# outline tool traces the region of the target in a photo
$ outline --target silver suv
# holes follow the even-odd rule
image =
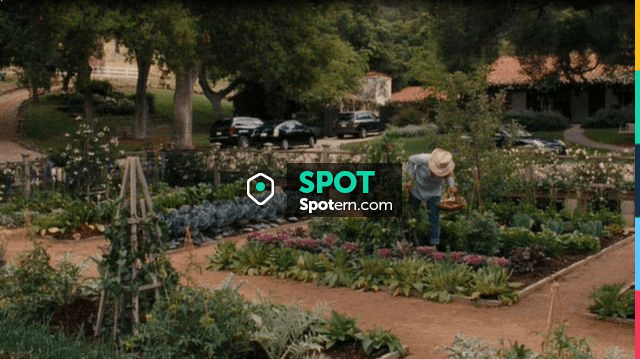
[[[357,111],[353,112],[341,112],[339,115],[335,125],[335,130],[338,138],[343,138],[345,134],[351,134],[363,138],[367,137],[368,132],[375,132],[383,130],[383,125],[379,118],[378,118],[369,111]]]

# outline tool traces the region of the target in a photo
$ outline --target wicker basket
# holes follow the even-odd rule
[[[466,201],[461,197],[456,194],[456,195],[445,199],[440,202],[437,206],[440,210],[447,212],[455,212],[460,210],[465,207]]]

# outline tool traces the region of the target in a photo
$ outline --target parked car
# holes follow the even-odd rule
[[[356,111],[354,112],[345,112],[339,113],[335,126],[335,130],[338,138],[343,138],[345,134],[357,135],[361,138],[367,137],[368,132],[373,132],[382,131],[384,127],[380,119],[368,111]]]
[[[515,134],[511,134],[504,129],[501,129],[495,136],[495,142],[498,147],[505,147],[510,142],[512,146],[522,146],[536,148],[555,152],[562,155],[566,154],[566,144],[560,140],[551,140],[535,137],[529,132],[522,130]]]
[[[278,124],[266,124],[256,129],[253,133],[251,139],[252,143],[257,146],[261,146],[265,143],[269,142],[279,146],[286,151],[294,145],[307,145],[313,148],[316,142],[316,137],[314,133],[310,128],[295,120],[289,120]]]
[[[247,148],[250,144],[251,135],[255,129],[264,125],[264,123],[261,119],[253,117],[234,117],[230,118],[225,118],[213,123],[210,129],[209,143],[219,142],[224,145],[239,146],[237,147]]]

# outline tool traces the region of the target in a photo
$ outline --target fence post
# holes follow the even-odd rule
[[[26,196],[30,196],[31,189],[30,182],[30,170],[28,160],[29,154],[27,154],[23,153],[22,155],[21,153],[23,160],[23,176],[24,180],[23,184],[25,193]]]
[[[218,163],[218,155],[220,152],[221,147],[221,143],[217,142],[216,142],[212,144],[212,145],[214,149],[211,164],[212,162],[212,168],[213,182],[216,187],[220,185],[221,181],[219,168]]]
[[[324,163],[328,163],[330,162],[329,155],[329,150],[331,146],[328,144],[323,144],[322,147],[323,147],[322,152],[322,162]]]

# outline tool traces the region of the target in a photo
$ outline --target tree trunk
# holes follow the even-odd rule
[[[37,86],[34,80],[32,80],[31,83],[32,96],[32,100],[34,103],[38,103],[39,101],[39,95]]]
[[[198,72],[198,77],[199,83],[202,89],[205,96],[211,104],[213,109],[213,117],[215,122],[223,117],[221,103],[222,99],[226,96],[237,87],[241,83],[237,79],[233,81],[225,88],[219,91],[213,91],[209,85],[207,78],[207,73],[206,69],[203,64],[200,68]]]
[[[137,58],[138,75],[136,87],[135,108],[135,113],[133,133],[135,139],[143,139],[147,137],[147,133],[149,118],[149,108],[147,96],[147,85],[151,62],[150,58]]]
[[[72,75],[73,77],[73,72],[71,71],[67,71],[64,76],[63,78],[62,91],[65,93],[67,93],[69,89],[69,85]]]
[[[173,109],[172,136],[172,144],[174,148],[180,150],[193,148],[192,141],[192,102],[191,100],[193,87],[197,74],[194,68],[184,71],[175,72],[176,83],[174,95]]]
[[[90,87],[90,80],[91,68],[88,61],[82,64],[78,70],[77,79],[77,91],[83,94],[84,104],[84,119],[89,123],[93,124],[96,116],[92,98],[92,95]]]

